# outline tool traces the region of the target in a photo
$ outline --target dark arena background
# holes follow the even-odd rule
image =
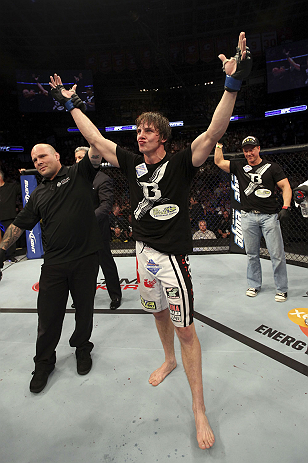
[[[117,168],[103,161],[102,170],[114,180],[114,202],[111,223],[120,227],[120,236],[111,235],[111,248],[118,267],[123,296],[121,309],[110,311],[104,276],[100,270],[95,303],[93,371],[85,381],[77,376],[72,352],[67,342],[74,322],[74,311],[69,300],[62,337],[57,352],[57,367],[43,394],[33,397],[28,390],[36,337],[36,300],[41,259],[27,259],[25,234],[17,242],[17,264],[5,262],[0,288],[0,368],[1,416],[0,460],[4,463],[158,462],[277,463],[303,463],[307,461],[308,445],[306,436],[308,401],[308,329],[299,322],[302,314],[308,314],[308,221],[292,200],[290,220],[282,229],[289,279],[288,301],[284,304],[275,303],[272,270],[265,243],[261,238],[261,250],[264,285],[257,298],[246,298],[246,257],[232,204],[236,188],[231,177],[213,163],[213,151],[194,179],[189,200],[192,237],[197,232],[199,220],[205,220],[213,236],[207,240],[193,239],[191,262],[195,296],[195,319],[202,350],[205,400],[216,439],[214,446],[205,454],[197,446],[190,406],[190,393],[177,344],[178,368],[157,389],[148,385],[147,378],[163,355],[152,318],[141,310],[135,271],[135,244],[131,235],[129,192],[126,179]],[[249,134],[260,139],[262,156],[281,165],[293,188],[308,179],[308,12],[306,0],[243,0],[147,0],[0,0],[0,165],[7,182],[20,182],[23,173],[33,174],[38,184],[42,179],[33,168],[30,153],[36,143],[49,143],[60,153],[62,165],[73,165],[75,147],[87,145],[71,116],[50,97],[49,76],[58,73],[67,87],[77,83],[77,92],[87,106],[87,114],[103,135],[126,149],[137,152],[135,120],[143,111],[159,111],[170,120],[173,131],[166,150],[175,152],[187,146],[207,128],[223,90],[224,77],[218,53],[233,57],[239,32],[244,30],[253,58],[253,70],[239,93],[228,129],[222,140],[226,160],[242,157],[241,140]],[[282,194],[277,190],[278,206],[282,205]],[[222,234],[226,221],[230,234]]]

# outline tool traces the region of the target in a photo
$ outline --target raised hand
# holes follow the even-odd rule
[[[54,73],[54,77],[50,76],[50,80],[49,85],[53,88],[55,89],[58,86],[62,86],[62,88],[60,89],[63,96],[69,99],[72,97],[74,93],[76,93],[77,84],[73,85],[73,86],[70,90],[66,90],[62,83],[61,77],[59,75],[55,74]]]
[[[220,54],[218,57],[222,62],[224,71],[225,71],[227,75],[231,75],[235,72],[237,64],[236,57],[236,56],[232,57],[228,60],[224,54]],[[241,32],[239,36],[238,44],[237,48],[240,52],[240,59],[242,60],[246,58],[246,41],[245,32]]]
[[[49,83],[51,87],[51,93],[52,97],[63,105],[69,111],[75,108],[79,108],[82,112],[86,112],[86,106],[79,97],[76,92],[77,84],[73,85],[70,90],[66,90],[62,83],[61,77],[54,73],[54,77],[50,76],[50,81]]]
[[[220,54],[219,57],[223,64],[223,69],[226,73],[225,90],[230,92],[234,92],[239,91],[242,82],[249,74],[251,70],[252,66],[252,59],[250,51],[246,44],[246,40],[245,33],[241,32],[239,36],[238,46],[237,47],[235,56],[229,59],[228,60],[224,54]]]

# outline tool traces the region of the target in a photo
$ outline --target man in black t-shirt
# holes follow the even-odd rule
[[[221,220],[217,231],[221,238],[225,239],[230,237],[230,231],[231,227],[229,213],[226,209],[224,212],[223,210],[223,217]]]
[[[253,136],[248,136],[242,142],[242,148],[246,159],[234,160],[224,160],[222,145],[217,144],[215,150],[214,161],[216,165],[226,172],[230,172],[236,175],[239,183],[241,207],[241,224],[248,261],[247,266],[247,276],[248,288],[245,295],[255,297],[261,289],[262,281],[262,273],[260,259],[260,240],[263,235],[271,258],[276,288],[275,302],[283,302],[287,300],[288,285],[285,254],[283,242],[279,220],[283,221],[288,219],[292,194],[288,179],[279,165],[260,158],[260,144],[257,138]],[[281,189],[284,204],[278,215],[278,205],[274,194],[276,185]]]
[[[106,287],[111,300],[110,305],[110,309],[115,310],[121,305],[122,294],[117,267],[111,252],[110,245],[111,234],[109,220],[109,213],[111,212],[113,203],[113,180],[107,175],[103,171],[99,170],[96,175],[93,184],[93,198],[95,215],[101,232],[102,247],[99,250],[99,263],[104,275]],[[80,162],[88,152],[90,148],[84,146],[75,148],[75,159],[76,163]]]
[[[46,241],[44,260],[41,271],[37,306],[38,314],[38,334],[37,338],[34,375],[30,383],[30,391],[37,393],[42,391],[47,383],[48,377],[56,363],[56,347],[60,339],[69,291],[71,292],[75,305],[75,329],[69,341],[71,346],[76,348],[77,372],[82,375],[87,374],[93,365],[90,353],[94,344],[89,340],[92,332],[94,298],[96,290],[98,267],[98,251],[101,245],[101,238],[93,208],[92,195],[92,184],[97,172],[97,157],[89,159],[88,155],[79,163],[69,168],[60,165],[60,156],[53,147],[47,144],[38,144],[32,149],[31,156],[35,167],[44,178],[40,185],[33,191],[26,205],[7,229],[0,246],[0,268],[2,267],[5,252],[19,237],[25,229],[30,230],[42,219]]]
[[[219,55],[226,73],[225,91],[214,113],[211,123],[206,131],[194,140],[191,146],[175,154],[166,153],[164,145],[170,135],[169,121],[159,113],[147,112],[138,117],[136,123],[139,154],[135,154],[121,148],[111,141],[103,137],[99,131],[92,123],[73,103],[75,87],[70,91],[64,89],[60,77],[55,74],[51,80],[52,94],[60,101],[65,101],[77,126],[90,145],[90,156],[104,157],[106,161],[121,169],[128,178],[132,211],[133,237],[136,241],[137,271],[141,303],[144,309],[153,313],[165,354],[165,360],[161,367],[154,371],[148,381],[154,386],[159,385],[176,366],[174,346],[174,330],[180,340],[183,364],[191,388],[198,444],[201,449],[210,448],[214,442],[214,435],[205,414],[202,380],[201,349],[193,321],[193,296],[189,262],[186,254],[192,249],[192,243],[188,202],[191,182],[199,166],[203,164],[217,141],[222,137],[229,123],[241,82],[250,73],[252,61],[249,51],[246,47],[245,33],[241,31],[236,56],[228,61],[224,55]]]

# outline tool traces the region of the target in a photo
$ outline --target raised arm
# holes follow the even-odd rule
[[[192,146],[192,162],[195,167],[198,167],[205,162],[214,146],[224,134],[230,121],[238,92],[241,86],[241,82],[249,75],[252,65],[252,60],[249,50],[246,46],[245,32],[240,32],[239,39],[236,55],[230,59],[226,59],[225,55],[220,54],[219,57],[223,64],[223,68],[226,73],[225,87],[225,91],[214,113],[210,124],[207,130],[193,141]]]
[[[117,145],[113,142],[103,137],[97,128],[87,116],[78,108],[71,109],[71,114],[78,128],[84,137],[90,145],[90,149],[88,153],[89,158],[93,165],[98,166],[102,162],[102,158],[114,166],[119,168],[119,165],[116,154],[116,149]]]
[[[288,51],[287,53],[284,49],[283,52],[285,55],[289,63],[292,67],[293,68],[297,70],[298,71],[300,71],[300,65],[293,60],[289,55],[290,52]]]
[[[113,142],[104,138],[97,128],[87,116],[83,112],[85,104],[80,100],[75,91],[76,89],[76,84],[70,90],[66,90],[62,84],[61,78],[56,73],[55,75],[50,77],[50,83],[52,96],[69,110],[79,130],[90,145],[90,149],[88,154],[90,160],[94,166],[98,166],[101,162],[103,157],[107,162],[119,168],[119,166],[116,154],[116,144]]]
[[[223,146],[222,144],[217,143],[215,148],[214,155],[214,162],[217,166],[223,170],[228,173],[230,173],[230,161],[224,159],[223,152],[222,150]]]

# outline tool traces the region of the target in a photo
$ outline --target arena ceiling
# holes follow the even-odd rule
[[[146,0],[11,0],[1,0],[0,4],[1,26],[0,30],[1,54],[5,66],[52,67],[50,66],[70,67],[80,63],[90,51],[100,50],[107,46],[121,47],[124,45],[132,48],[149,43],[159,53],[163,54],[167,43],[172,40],[236,35],[243,29],[247,34],[260,33],[275,30],[290,36],[294,40],[307,37],[307,0]]]

